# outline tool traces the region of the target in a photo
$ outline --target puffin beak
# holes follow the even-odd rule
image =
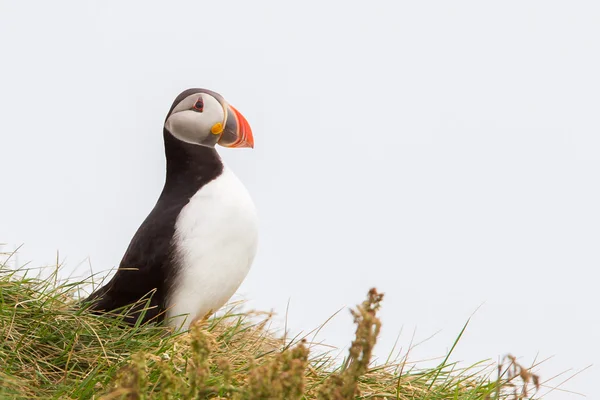
[[[253,149],[254,145],[252,131],[249,124],[243,115],[232,106],[226,103],[222,105],[224,106],[226,116],[225,119],[225,126],[220,138],[218,144],[225,147],[236,148],[248,147]]]

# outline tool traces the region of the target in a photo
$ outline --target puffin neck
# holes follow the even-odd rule
[[[175,138],[171,133],[164,129],[164,139],[166,162],[166,180],[165,185],[183,183],[202,186],[220,175],[223,170],[223,164],[217,152],[214,148],[186,143]]]

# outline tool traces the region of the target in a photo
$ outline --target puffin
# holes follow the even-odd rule
[[[85,299],[92,313],[120,313],[125,322],[132,325],[150,322],[164,323],[179,330],[187,330],[192,322],[215,313],[232,297],[249,272],[257,250],[258,238],[258,220],[255,206],[245,186],[225,164],[217,152],[216,144],[227,148],[254,148],[252,129],[244,116],[217,93],[207,89],[193,88],[184,91],[175,98],[164,122],[163,133],[166,162],[166,176],[163,189],[155,205],[133,236],[112,279]]]

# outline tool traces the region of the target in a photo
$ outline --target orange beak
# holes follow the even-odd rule
[[[226,116],[224,129],[218,142],[219,145],[232,148],[254,147],[254,141],[251,127],[243,115],[232,106],[228,104],[224,105]]]

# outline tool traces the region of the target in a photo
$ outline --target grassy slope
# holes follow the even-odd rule
[[[206,398],[261,399],[507,399],[524,394],[523,389],[530,381],[529,397],[537,383],[537,377],[509,360],[508,368],[498,369],[477,365],[466,367],[449,363],[447,358],[436,368],[422,370],[410,365],[403,359],[383,365],[370,365],[370,357],[381,324],[376,315],[382,296],[371,290],[365,301],[353,311],[357,329],[348,357],[341,365],[336,365],[331,357],[300,338],[289,340],[277,338],[266,328],[269,317],[254,313],[241,313],[234,306],[222,315],[194,325],[190,333],[171,335],[167,328],[150,325],[132,328],[124,327],[113,317],[92,315],[74,304],[75,295],[84,283],[59,283],[55,275],[45,279],[23,277],[23,270],[18,274],[0,265],[0,358],[3,365],[0,371],[0,398],[129,399],[177,399]]]

